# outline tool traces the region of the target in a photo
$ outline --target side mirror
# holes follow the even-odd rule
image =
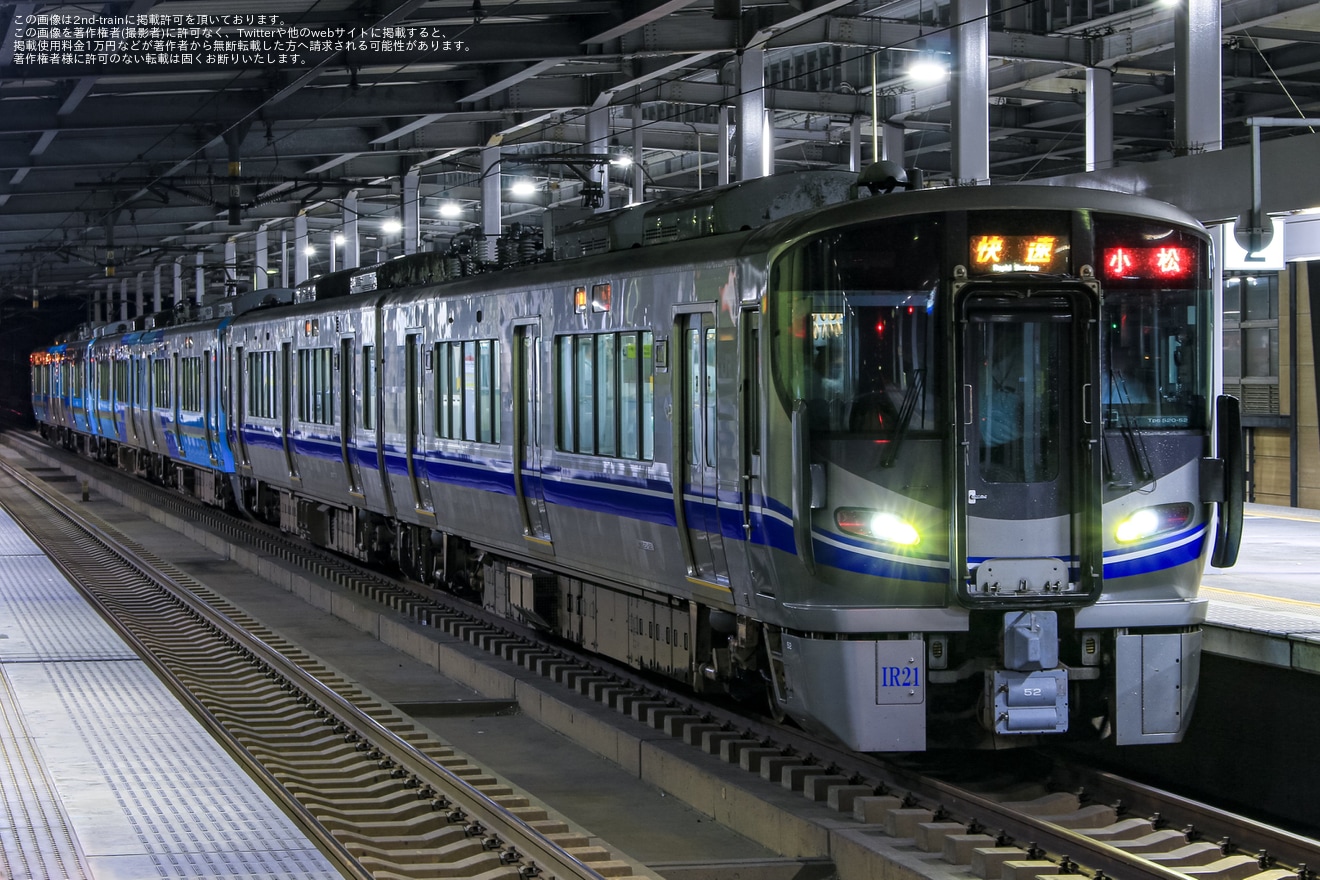
[[[1241,420],[1240,403],[1237,398],[1222,394],[1216,400],[1216,436],[1218,457],[1223,463],[1223,498],[1219,503],[1218,520],[1211,562],[1213,566],[1221,568],[1230,567],[1236,563],[1240,547],[1245,496],[1245,448]]]

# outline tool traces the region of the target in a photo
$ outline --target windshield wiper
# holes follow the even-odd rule
[[[1131,412],[1131,402],[1122,373],[1111,368],[1109,374],[1112,401],[1116,399],[1119,406],[1118,427],[1129,455],[1137,480],[1142,483],[1149,481],[1153,475],[1143,440],[1139,438],[1133,426]]]
[[[898,417],[898,422],[881,462],[882,467],[892,467],[896,460],[902,440],[906,435],[909,424],[918,400],[921,396],[924,385],[925,369],[916,369],[912,375],[912,382],[909,386],[901,402]]]

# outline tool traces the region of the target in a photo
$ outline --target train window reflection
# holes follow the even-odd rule
[[[867,292],[842,295],[839,310],[812,313],[811,359],[805,387],[814,430],[891,436],[898,430],[898,419],[906,398],[912,395],[915,405],[909,429],[920,430],[934,426],[931,397],[923,382],[931,328],[927,292]]]
[[[931,358],[935,349],[933,304],[941,257],[941,226],[937,220],[905,218],[841,231],[799,245],[779,259],[772,274],[773,339],[771,368],[777,391],[788,405],[799,399],[807,403],[811,431],[816,434],[849,434],[889,441],[903,433],[935,430],[937,425]]]
[[[1206,322],[1198,319],[1199,311],[1194,290],[1167,290],[1159,291],[1108,291],[1104,302],[1101,362],[1101,397],[1106,429],[1185,429],[1202,427],[1205,419],[1207,372]]]
[[[1068,383],[1062,358],[1068,325],[1047,313],[1032,317],[993,313],[974,314],[969,327],[969,377],[977,398],[974,412],[977,428],[975,442],[981,477],[990,482],[1038,482],[1054,480],[1059,476],[1059,439],[1062,433],[1060,395]]]

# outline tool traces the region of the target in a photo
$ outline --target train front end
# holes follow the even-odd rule
[[[831,731],[859,750],[909,750],[940,746],[1011,746],[1046,736],[1102,738],[1119,744],[1177,742],[1187,729],[1196,692],[1204,603],[1196,594],[1207,555],[1218,544],[1218,564],[1231,564],[1240,516],[1237,438],[1214,442],[1215,418],[1235,427],[1235,402],[1212,395],[1214,345],[1209,240],[1196,223],[1168,207],[1106,193],[1011,187],[882,196],[867,219],[865,202],[846,208],[839,225],[801,236],[772,259],[767,298],[771,418],[772,482],[787,508],[781,541],[772,540],[773,598],[762,595],[776,699],[788,714]]]

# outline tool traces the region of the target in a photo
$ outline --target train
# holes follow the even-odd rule
[[[861,176],[822,170],[759,179],[592,215],[561,227],[537,247],[518,240],[489,263],[470,250],[413,255],[325,276],[294,289],[256,290],[83,330],[31,354],[34,414],[44,437],[220,506],[231,507],[342,554],[472,598],[495,612],[616,661],[709,693],[763,699],[773,713],[865,753],[1008,747],[1060,738],[1128,745],[1178,742],[1187,731],[1196,697],[1206,601],[1197,594],[1204,565],[1232,566],[1240,543],[1244,486],[1240,413],[1236,399],[1214,393],[1216,347],[1211,238],[1196,220],[1170,205],[1123,193],[1053,186],[914,187],[899,167],[877,164]]]

